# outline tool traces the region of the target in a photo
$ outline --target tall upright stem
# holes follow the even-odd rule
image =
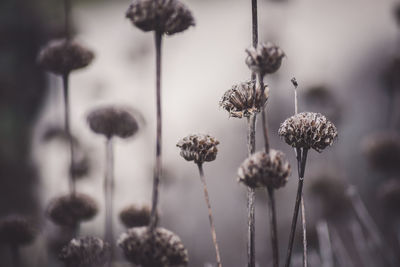
[[[301,210],[302,228],[303,247],[303,267],[307,267],[308,266],[307,247],[307,239],[306,222],[305,207],[303,194],[302,193],[301,200]]]
[[[248,220],[248,236],[247,245],[248,267],[255,267],[255,189],[248,186],[247,193],[247,198]],[[255,114],[248,117],[248,139],[247,137],[248,145],[248,156],[252,155],[255,151],[255,134],[256,116]]]
[[[213,242],[215,248],[216,254],[216,258],[218,267],[222,267],[221,259],[220,254],[219,248],[217,240],[216,232],[213,218],[211,206],[206,182],[202,165],[203,164],[199,163],[198,166],[200,177],[201,183],[202,181],[204,191],[204,195],[208,210],[209,220],[211,231]]]
[[[262,121],[264,140],[265,148],[265,152],[268,153],[269,153],[270,145],[269,146],[268,130],[267,121],[266,117],[265,106],[262,108],[261,114],[262,112]],[[260,74],[259,73],[259,78],[258,76],[260,88],[262,92],[262,96],[263,100],[262,103],[264,103],[265,93],[264,94],[265,89],[264,82],[264,75]]]
[[[333,267],[334,265],[332,247],[332,245],[327,222],[324,220],[319,222],[318,222],[316,227],[318,238],[319,247],[320,253],[322,260],[322,267]]]
[[[71,38],[70,20],[71,12],[71,0],[64,0],[64,23],[65,30],[64,28],[65,34],[65,38],[68,40],[72,39]]]
[[[162,169],[162,121],[161,98],[161,57],[162,33],[157,31],[155,33],[156,61],[156,114],[157,118],[156,133],[156,159],[154,172],[153,185],[152,206],[150,222],[150,230],[153,231],[156,226],[158,221],[157,214],[157,209],[159,194],[159,190],[158,190]]]
[[[277,228],[276,209],[274,193],[274,189],[272,188],[268,188],[267,191],[268,191],[269,203],[269,210],[270,226],[271,242],[273,253],[273,266],[275,267],[279,267],[279,254],[278,243]]]
[[[111,138],[107,138],[106,143],[106,171],[104,183],[105,201],[105,234],[104,238],[107,243],[111,245],[111,262],[114,257],[114,248],[113,221],[113,208],[114,186],[114,160],[113,143],[112,136]]]

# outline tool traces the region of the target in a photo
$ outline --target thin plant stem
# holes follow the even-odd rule
[[[12,257],[12,261],[13,267],[20,267],[21,265],[21,260],[19,251],[19,247],[16,245],[11,245],[10,248]]]
[[[302,228],[303,247],[303,267],[307,267],[308,266],[307,247],[307,240],[306,221],[305,208],[304,197],[302,193],[301,200],[301,210]]]
[[[202,181],[204,191],[204,195],[208,210],[209,220],[211,231],[214,247],[215,247],[217,264],[218,267],[222,267],[222,265],[219,248],[217,240],[216,232],[213,218],[211,206],[206,182],[202,165],[203,164],[199,163],[198,166],[200,177],[201,183]]]
[[[111,262],[114,257],[114,246],[113,223],[113,209],[114,187],[114,160],[113,141],[112,137],[106,139],[106,173],[104,182],[105,202],[105,238],[104,236],[105,241],[109,243],[111,247]]]
[[[331,235],[333,248],[334,249],[334,253],[338,261],[338,266],[345,267],[353,267],[355,266],[345,246],[343,241],[340,236],[338,232],[335,228],[331,227],[331,231],[332,231]]]
[[[273,266],[275,267],[279,267],[279,255],[278,240],[277,229],[276,208],[274,192],[275,190],[272,188],[267,188],[268,195],[269,199],[269,208],[270,228],[271,242],[273,253]]]
[[[373,266],[373,261],[370,256],[370,253],[368,252],[367,241],[360,225],[357,221],[353,220],[351,223],[350,228],[352,235],[353,239],[353,243],[361,261],[363,265],[363,266],[368,267]]]
[[[66,40],[70,40],[71,38],[70,20],[71,12],[71,0],[64,0],[64,14],[65,26],[64,24],[65,30],[65,36]]]
[[[333,267],[334,265],[333,257],[332,246],[330,238],[328,225],[326,221],[324,220],[319,222],[318,222],[316,227],[318,238],[319,248],[322,260],[322,267]]]
[[[255,49],[257,47],[258,41],[258,13],[257,0],[251,0],[252,6],[252,45]],[[251,80],[254,81],[256,80],[256,76],[255,72],[252,72],[251,76]]]
[[[265,152],[268,153],[269,153],[270,146],[269,144],[268,131],[267,120],[266,118],[265,105],[262,109],[262,121],[264,140],[265,148]],[[265,92],[264,83],[264,75],[260,74],[259,75],[259,83],[262,93],[262,97],[263,99],[262,104],[264,101],[265,95],[264,90]]]
[[[156,114],[157,118],[156,143],[156,160],[154,173],[153,184],[152,207],[151,213],[150,224],[150,230],[153,231],[157,225],[158,220],[157,215],[157,209],[159,194],[159,186],[162,169],[162,121],[161,98],[161,59],[162,33],[156,30],[155,35],[156,59]]]
[[[247,243],[248,265],[250,267],[255,267],[255,189],[248,186],[247,193],[247,198],[248,220],[248,239]],[[256,116],[255,114],[248,117],[248,139],[247,137],[248,145],[248,152],[249,156],[255,152],[255,134]]]

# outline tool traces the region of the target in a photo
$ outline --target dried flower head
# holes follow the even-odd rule
[[[282,60],[285,56],[284,52],[277,46],[269,42],[265,44],[261,44],[257,45],[257,48],[251,47],[253,48],[246,49],[248,56],[246,59],[246,63],[251,70],[263,76],[266,74],[271,74],[275,72],[281,67]]]
[[[219,141],[207,134],[194,134],[186,136],[177,143],[177,147],[181,148],[180,154],[185,160],[189,161],[193,161],[197,164],[201,164],[207,162],[215,160],[218,151],[217,146],[219,143]]]
[[[378,198],[385,209],[394,213],[394,215],[400,216],[400,208],[398,204],[400,200],[400,181],[397,179],[392,179],[385,182],[379,187],[378,192]]]
[[[47,214],[52,221],[57,225],[73,227],[79,224],[80,222],[90,220],[96,215],[98,211],[98,207],[96,201],[87,195],[83,194],[71,194],[59,197],[53,200],[49,205],[47,210]]]
[[[244,161],[238,169],[238,173],[239,181],[252,188],[264,187],[277,189],[284,186],[287,182],[287,179],[291,171],[290,166],[283,153],[274,149],[270,149],[268,154],[263,151],[257,152],[253,154]]]
[[[150,219],[150,214],[151,212],[149,207],[147,206],[141,206],[141,207],[134,205],[130,205],[122,210],[119,215],[121,221],[127,228],[144,226],[149,225]]]
[[[131,111],[127,108],[116,107],[112,106],[97,108],[90,112],[87,117],[87,120],[92,131],[96,133],[104,135],[108,138],[115,136],[122,138],[127,138],[133,136],[139,130],[139,125],[136,119]]]
[[[334,124],[330,122],[327,118],[319,113],[308,112],[304,112],[295,115],[285,120],[280,126],[278,133],[284,139],[286,143],[293,147],[308,149],[312,148],[319,152],[320,152],[328,146],[331,146],[338,135],[337,130]]]
[[[118,243],[127,259],[133,263],[145,267],[170,267],[187,266],[188,262],[188,252],[177,235],[170,231],[159,227],[155,229],[153,233],[149,231],[149,228],[145,227],[138,227],[136,228],[132,228],[120,236]]]
[[[106,265],[110,260],[110,256],[111,252],[109,244],[108,244],[99,238],[95,237],[84,237],[82,238],[75,238],[70,241],[61,251],[59,255],[59,259],[65,263],[67,267],[101,267]]]
[[[156,31],[160,33],[164,33],[170,35],[181,32],[196,24],[189,9],[182,3],[177,0],[133,0],[126,13],[126,17],[130,19],[135,26],[144,31]]]
[[[10,215],[0,220],[0,243],[5,243],[11,245],[17,246],[24,245],[31,243],[35,238],[37,234],[37,230],[33,227],[31,222],[26,218],[22,216],[18,215]]]
[[[89,65],[94,58],[94,53],[90,50],[86,48],[78,43],[74,41],[62,40],[56,40],[50,42],[46,47],[42,49],[38,57],[38,62],[45,70],[61,75],[67,74],[74,70],[80,69],[85,67]]]
[[[269,90],[267,86],[264,87],[264,96],[263,96],[261,88],[257,88],[255,81],[251,81],[233,85],[231,89],[225,92],[219,104],[224,109],[229,112],[230,116],[238,118],[247,117],[260,112],[262,108],[265,104],[267,102]]]

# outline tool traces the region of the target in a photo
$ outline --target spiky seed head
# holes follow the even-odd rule
[[[399,216],[400,214],[400,208],[398,204],[400,200],[400,181],[397,179],[390,179],[382,184],[378,189],[378,198],[385,209],[394,213],[394,215]]]
[[[131,111],[127,108],[121,107],[107,106],[94,109],[88,114],[87,119],[89,126],[93,132],[104,135],[106,138],[110,138],[114,136],[117,136],[121,138],[128,138],[136,134],[139,129],[139,125],[136,119]]]
[[[144,267],[152,267],[156,266],[161,267],[179,267],[187,266],[188,262],[188,253],[181,240],[177,235],[170,231],[160,227],[154,229],[154,232],[150,232],[149,227],[137,227],[129,229],[126,233],[124,233],[120,236],[118,243],[127,259],[134,264],[143,266]]]
[[[126,13],[126,17],[129,18],[134,25],[145,32],[150,31],[154,31],[169,35],[182,32],[190,27],[195,25],[195,22],[191,12],[184,4],[177,0],[133,0]]]
[[[121,221],[127,228],[144,226],[149,225],[151,212],[149,207],[147,206],[142,206],[140,207],[136,205],[129,205],[120,212],[119,216]]]
[[[76,238],[72,239],[61,251],[59,255],[59,259],[65,263],[66,267],[101,267],[106,265],[110,260],[111,251],[109,244],[100,239],[101,238],[87,236],[89,237]]]
[[[73,227],[77,226],[81,222],[90,220],[96,215],[98,211],[98,207],[96,201],[89,196],[84,194],[70,194],[68,195],[59,197],[51,201],[47,209],[47,214],[52,221],[56,224],[62,226],[66,226]]]
[[[208,134],[193,134],[185,137],[178,142],[177,145],[181,150],[180,154],[185,160],[189,161],[193,161],[197,164],[204,164],[202,163],[215,160],[218,151],[217,146],[220,142]]]
[[[260,44],[255,48],[253,47],[246,49],[248,55],[246,59],[246,63],[251,70],[263,76],[267,74],[271,74],[277,71],[281,67],[282,59],[286,56],[282,49],[270,42],[264,44]]]
[[[17,246],[26,245],[32,242],[35,238],[37,234],[37,230],[33,226],[32,222],[23,216],[19,215],[10,215],[5,217],[0,220],[0,243]]]
[[[287,182],[288,177],[291,172],[290,166],[284,155],[281,151],[270,149],[268,154],[263,151],[256,152],[247,158],[239,167],[238,172],[239,182],[243,183],[247,186],[253,188],[265,187],[270,188],[277,189],[284,186]]]
[[[308,112],[304,112],[295,115],[285,120],[280,126],[278,133],[285,141],[289,145],[296,148],[313,149],[320,152],[328,146],[332,145],[338,135],[337,129],[333,123],[329,121],[326,117],[319,113]]]
[[[259,113],[266,102],[268,98],[269,89],[266,85],[263,92],[260,87],[257,87],[255,81],[249,81],[233,85],[233,87],[225,92],[219,104],[222,108],[229,112],[230,116],[238,118],[249,117],[254,114]]]
[[[39,54],[38,58],[38,62],[41,67],[50,72],[60,75],[68,74],[72,71],[77,70],[83,68],[87,66],[91,63],[94,58],[94,53],[90,50],[82,45],[74,41],[66,40],[55,40],[50,42],[47,46],[43,48]]]

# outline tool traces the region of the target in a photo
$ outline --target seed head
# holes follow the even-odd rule
[[[312,148],[321,153],[327,146],[331,146],[338,135],[337,130],[334,124],[330,122],[327,118],[319,113],[308,112],[304,112],[295,115],[285,120],[280,126],[278,133],[285,141],[289,145],[296,148],[303,148],[308,149]]]
[[[177,143],[177,147],[181,148],[180,154],[185,160],[189,161],[193,161],[197,164],[201,164],[207,162],[215,160],[218,151],[217,146],[219,143],[219,141],[207,134],[194,134],[186,136]]]
[[[93,199],[87,195],[82,194],[78,194],[72,195],[73,194],[55,198],[49,205],[47,210],[47,214],[52,221],[56,224],[62,226],[66,226],[73,227],[83,221],[87,221],[92,219],[98,212],[98,208],[97,204],[94,199]]]
[[[251,81],[233,85],[231,89],[225,92],[219,104],[224,109],[229,112],[230,116],[238,118],[249,117],[254,114],[259,113],[264,106],[267,101],[268,97],[269,90],[267,86],[265,86],[264,91],[264,97],[262,90],[256,87],[256,82],[252,81]]]
[[[154,31],[170,35],[181,32],[196,24],[189,9],[184,4],[177,0],[133,0],[126,13],[126,17],[129,18],[134,25],[145,32],[150,31]]]
[[[122,210],[119,215],[120,219],[122,222],[127,228],[144,226],[149,225],[150,219],[150,207],[146,206],[139,207],[135,205],[130,205]]]
[[[277,46],[269,42],[265,44],[261,44],[257,45],[257,48],[251,47],[253,48],[245,49],[248,55],[246,59],[246,63],[251,70],[263,76],[266,74],[271,74],[277,71],[281,67],[282,60],[285,56],[284,52]]]
[[[38,64],[46,70],[54,73],[60,75],[68,74],[72,71],[83,68],[87,66],[91,63],[94,58],[94,53],[90,50],[86,48],[78,43],[73,41],[63,40],[56,40],[50,42],[46,47],[41,50],[38,57]]]
[[[37,234],[37,230],[33,227],[31,222],[23,216],[17,215],[10,215],[0,220],[0,243],[3,243],[17,246],[26,245],[32,242]]]
[[[284,186],[287,182],[287,179],[291,171],[290,166],[283,153],[274,149],[270,149],[268,154],[262,151],[254,153],[243,162],[239,168],[238,171],[239,182],[243,183],[247,186],[253,188],[265,187],[277,189]]]
[[[59,259],[65,263],[67,267],[101,267],[106,265],[110,260],[110,246],[105,242],[99,238],[95,237],[84,237],[82,238],[75,238],[70,241],[61,251],[59,255]]]
[[[118,243],[127,259],[134,264],[143,266],[144,267],[180,267],[187,266],[188,262],[188,252],[177,235],[172,232],[160,227],[156,228],[152,234],[147,227],[138,227],[136,228],[132,228],[120,236]]]
[[[88,115],[87,120],[89,125],[92,131],[98,134],[102,134],[108,138],[115,136],[122,138],[127,138],[132,136],[138,131],[139,127],[138,123],[133,114],[128,108],[123,108],[111,106],[93,109]]]

